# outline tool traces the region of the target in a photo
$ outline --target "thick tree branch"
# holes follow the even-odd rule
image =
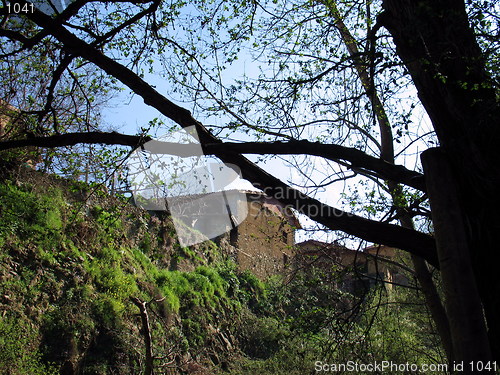
[[[374,157],[370,156],[359,150],[334,144],[325,144],[303,140],[299,141],[263,143],[259,142],[235,143],[211,144],[204,145],[204,149],[207,153],[214,154],[228,152],[232,152],[244,154],[281,154],[279,155],[304,154],[311,155],[325,158],[334,161],[344,160],[351,164],[347,167],[352,167],[358,170],[361,168],[375,173],[380,177],[384,179],[396,181],[412,187],[421,191],[425,191],[425,183],[424,176],[417,172],[412,171],[400,165],[395,165]]]
[[[251,181],[255,186],[284,203],[333,230],[341,230],[366,240],[400,248],[419,255],[423,257],[433,264],[437,266],[433,239],[425,234],[393,225],[366,219],[326,205],[292,188],[278,179],[272,176],[235,152],[252,152],[253,147],[261,147],[260,152],[267,150],[272,153],[276,144],[284,150],[289,149],[288,153],[296,153],[297,149],[290,149],[293,145],[278,142],[267,144],[229,144],[213,143],[205,145],[204,149],[207,154],[214,154],[226,162],[238,165],[242,170],[243,177]],[[116,133],[90,132],[86,133],[76,133],[1,142],[0,151],[24,146],[54,147],[69,146],[81,143],[92,143],[129,146],[135,148],[141,146],[152,139],[148,137],[133,136]],[[184,156],[196,155],[195,145],[186,145],[174,143],[157,142],[154,152]],[[290,142],[297,144],[303,144],[303,142]],[[310,147],[317,146],[313,142]],[[391,168],[395,167],[387,163]]]
[[[341,163],[356,170],[363,169],[375,173],[381,178],[402,183],[425,192],[425,186],[424,176],[399,165],[394,165],[377,158],[368,155],[359,150],[333,144],[324,144],[305,141],[291,141],[289,142],[274,142],[266,143],[258,142],[236,143],[211,143],[203,145],[203,150],[205,155],[238,154],[268,154],[281,155],[304,154],[322,157],[334,161],[346,161],[351,164]],[[0,143],[0,151],[14,148],[30,146],[47,147],[58,147],[75,145],[79,143],[112,144],[134,147],[138,147],[151,140],[149,137],[134,136],[121,134],[114,132],[110,133],[98,132],[87,132],[83,133],[73,133],[48,137],[39,137],[27,139],[6,141]],[[186,157],[198,154],[198,146],[194,146],[163,142],[159,142],[154,152]]]
[[[151,138],[138,136],[127,135],[114,132],[109,133],[101,132],[82,132],[80,133],[70,133],[61,135],[57,135],[45,137],[38,137],[16,140],[11,140],[0,142],[0,151],[23,147],[31,146],[53,148],[57,147],[72,146],[83,143],[88,144],[95,144],[118,145],[129,146],[134,148],[138,147],[151,140]]]
[[[421,256],[428,260],[431,264],[437,265],[434,239],[428,235],[412,230],[359,217],[324,204],[299,192],[268,173],[241,155],[232,153],[218,153],[217,156],[226,163],[238,165],[242,172],[242,177],[248,180],[269,195],[274,197],[290,207],[333,230],[340,230],[371,242],[380,243],[403,249]],[[183,127],[196,126],[201,145],[212,144],[219,144],[223,142],[213,135],[199,122],[194,119],[189,111],[171,102],[129,69],[103,54],[85,42],[81,40],[60,25],[52,23],[53,19],[38,11],[26,16],[34,22],[49,32],[62,43],[67,52],[83,57],[93,63],[112,76],[119,80],[137,94],[143,98],[145,103],[155,108],[160,112]]]

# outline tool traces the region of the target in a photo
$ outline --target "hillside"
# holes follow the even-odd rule
[[[317,270],[297,271],[292,279],[271,278],[264,284],[249,272],[242,272],[228,259],[226,250],[209,241],[189,248],[182,248],[176,240],[173,226],[168,217],[153,216],[122,199],[110,196],[98,186],[92,186],[47,175],[19,165],[1,168],[0,202],[0,374],[149,374],[153,368],[155,374],[302,374],[313,370],[315,361],[330,357],[340,361],[355,355],[357,360],[392,359],[420,361],[432,356],[438,360],[442,354],[433,332],[429,330],[425,315],[417,308],[401,308],[392,306],[379,318],[374,315],[386,297],[384,287],[357,298],[335,288],[342,273],[335,270],[327,273]],[[401,295],[415,302],[420,297]]]
[[[170,367],[181,370],[207,358],[218,365],[233,348],[235,322],[229,316],[235,317],[246,303],[256,300],[260,290],[259,282],[248,274],[238,274],[234,266],[224,261],[218,248],[212,243],[205,243],[195,248],[181,248],[173,238],[173,228],[168,218],[154,217],[120,199],[109,197],[100,189],[42,174],[20,166],[16,172],[3,169],[0,190],[0,260],[0,335],[3,349],[0,355],[0,373],[25,374],[59,373],[63,374],[138,373],[144,365],[144,336],[138,308],[132,299],[149,302],[147,307],[153,338],[153,351],[165,358],[154,362],[160,367],[170,363]]]

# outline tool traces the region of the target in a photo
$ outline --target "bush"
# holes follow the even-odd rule
[[[32,329],[26,321],[19,317],[16,318],[7,316],[8,317],[0,317],[0,373],[7,375],[54,375],[58,373],[55,367],[44,362],[37,346],[38,340],[36,332]]]
[[[288,334],[287,327],[276,319],[269,317],[257,317],[250,313],[248,313],[243,316],[243,323],[241,335],[242,351],[251,358],[262,359],[266,359],[271,357],[280,350],[282,341],[285,339]]]

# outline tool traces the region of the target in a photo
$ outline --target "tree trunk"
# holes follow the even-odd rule
[[[357,46],[357,42],[345,24],[340,14],[334,1],[331,1],[326,4],[330,9],[335,20],[335,25],[338,30],[345,45],[354,63],[358,76],[365,91],[372,105],[372,109],[378,123],[380,132],[380,159],[391,164],[395,164],[394,147],[394,143],[391,124],[377,92],[370,77],[367,65],[363,63],[360,52]],[[449,363],[453,363],[453,348],[448,319],[446,313],[427,265],[424,259],[411,253],[411,258],[414,268],[416,277],[423,293],[428,309],[435,324]],[[408,213],[401,204],[400,200],[402,189],[396,182],[389,179],[387,183],[393,204],[396,208],[401,226],[410,229],[414,229],[414,224],[412,219]]]
[[[500,109],[496,95],[496,84],[487,71],[481,50],[469,25],[464,2],[456,0],[435,1],[431,0],[383,0],[384,11],[380,19],[392,36],[398,52],[413,79],[420,99],[432,121],[441,145],[448,158],[449,165],[457,195],[455,212],[461,212],[465,242],[469,251],[468,257],[471,261],[485,313],[493,356],[500,361],[500,283],[497,277],[500,258],[497,249],[500,230],[500,196],[497,191],[500,184],[500,167],[498,160]]]
[[[455,361],[465,363],[464,373],[476,373],[467,365],[472,361],[486,363],[491,360],[491,354],[482,307],[470,259],[470,254],[465,234],[465,230],[462,211],[460,212],[455,185],[449,164],[444,154],[438,149],[429,149],[422,154],[422,161],[426,177],[428,192],[432,211],[432,215],[445,296],[445,303],[452,337]]]
[[[138,307],[140,311],[140,315],[142,323],[142,332],[144,337],[145,349],[145,364],[144,375],[154,375],[153,366],[152,341],[150,327],[149,323],[149,319],[146,307],[148,302],[144,302],[139,299],[135,297],[130,297],[131,301]]]

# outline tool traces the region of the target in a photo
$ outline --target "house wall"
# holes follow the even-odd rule
[[[241,270],[248,270],[261,279],[265,279],[273,275],[286,273],[294,254],[294,230],[299,225],[295,217],[276,201],[260,193],[246,193],[247,200],[242,204],[246,204],[248,212],[246,217],[238,226],[219,238],[218,242],[229,246],[232,250],[232,255]]]
[[[26,125],[16,114],[19,110],[0,99],[0,142],[10,139],[14,139],[20,136],[25,136],[26,129]],[[37,147],[26,147],[25,148],[16,150],[16,157],[18,161],[23,163],[27,166],[34,169],[38,163],[42,163],[42,157]]]
[[[384,261],[384,259],[394,262],[401,262],[401,254],[399,249],[383,245],[374,245],[364,249],[364,253],[371,255],[367,257],[368,262],[367,269],[368,274],[375,275],[378,273],[387,283],[386,285],[389,290],[393,287],[393,283],[401,285],[408,285],[409,281],[406,275],[400,272],[400,268],[393,264]]]
[[[233,243],[237,249],[237,262],[242,270],[248,270],[255,274],[258,278],[266,278],[272,275],[283,273],[286,267],[293,255],[294,235],[292,227],[283,216],[271,211],[260,202],[261,201],[248,201],[248,217],[237,227],[237,237],[233,234]]]
[[[397,261],[398,250],[394,248],[385,246],[373,246],[366,248],[362,251],[354,251],[338,245],[325,243],[313,240],[309,240],[297,245],[297,266],[304,267],[318,267],[324,270],[329,271],[336,269],[356,270],[356,272],[347,274],[344,278],[344,282],[338,286],[349,292],[354,293],[359,289],[364,289],[368,286],[375,284],[378,280],[386,282],[386,287],[391,290],[393,282],[400,284],[406,285],[408,282],[407,278],[400,272],[397,266],[383,260]],[[360,281],[365,287],[359,288]]]
[[[8,126],[7,126],[11,120],[11,116],[10,116],[13,111],[15,111],[15,108],[7,104],[1,100],[0,101],[0,142],[6,135],[7,130],[8,132]]]

